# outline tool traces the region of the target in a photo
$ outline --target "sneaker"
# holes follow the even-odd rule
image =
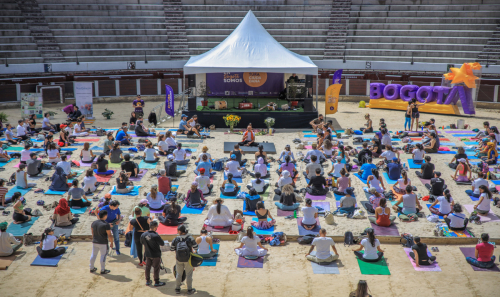
[[[137,264],[142,267],[143,266],[145,265],[145,262],[140,262],[142,263]]]
[[[196,289],[192,288],[192,289],[187,291],[187,294],[190,295],[195,293],[196,291]]]
[[[90,273],[93,273],[97,271],[97,268],[94,267],[94,268],[90,270]]]
[[[154,286],[155,287],[163,286],[167,284],[164,282],[157,282],[159,283],[155,283]]]
[[[117,250],[116,251],[116,255],[121,255],[121,252]]]
[[[110,272],[110,270],[101,270],[100,274],[109,274]]]
[[[146,282],[146,286],[150,286],[152,283],[152,281],[150,280]]]
[[[178,290],[176,287],[175,292],[176,294],[180,294],[181,293],[180,288]]]

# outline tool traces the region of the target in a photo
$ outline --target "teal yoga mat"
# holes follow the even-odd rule
[[[87,207],[82,207],[84,208],[71,208],[71,213],[74,214],[85,214],[87,211]]]
[[[220,198],[227,199],[238,199],[237,196],[238,195],[233,196],[229,196],[223,195],[221,192],[220,194]]]
[[[134,186],[134,189],[128,193],[124,194],[118,193],[116,191],[116,186],[113,186],[112,190],[110,192],[111,195],[115,195],[130,196],[138,196],[139,194],[139,188],[142,186]]]
[[[254,231],[257,235],[271,235],[275,232],[274,229],[275,229],[273,225],[271,228],[264,230],[258,229],[252,226],[252,227]],[[258,220],[258,218],[252,218],[252,222],[257,222]],[[268,221],[270,221],[272,220],[268,218]]]
[[[158,163],[159,162],[151,163],[144,162],[144,160],[142,160],[139,165],[139,168],[144,169],[155,169]]]
[[[211,267],[216,266],[218,255],[215,256],[211,258],[204,259],[202,264],[199,266],[206,266]],[[214,249],[220,252],[220,244],[213,244],[213,249]]]
[[[13,160],[15,159],[13,158],[11,158],[11,160],[10,158],[8,162],[0,162],[0,167],[2,167],[9,163]]]
[[[10,223],[6,231],[7,233],[11,233],[14,236],[22,236],[27,233],[33,224],[37,221],[39,217],[32,217],[30,221],[20,224],[18,224]]]
[[[67,193],[67,191],[55,191],[48,189],[43,193],[46,195],[63,195]]]
[[[383,172],[382,174],[384,177],[387,183],[387,184],[392,185],[396,184],[399,181],[390,179],[387,172]],[[400,177],[401,179],[401,176]]]
[[[20,192],[22,196],[23,196],[31,190],[33,188],[21,189],[16,187],[18,186],[15,186],[12,188],[7,192],[5,197],[7,198],[11,198],[15,192]]]

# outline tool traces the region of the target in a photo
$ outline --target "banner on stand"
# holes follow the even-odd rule
[[[74,88],[74,92],[76,104],[79,108],[80,112],[88,119],[93,119],[93,105],[92,86],[92,82],[75,82]]]
[[[174,115],[174,92],[171,86],[167,85],[165,85],[166,89],[166,95],[165,110],[166,114],[167,114],[173,117]]]
[[[325,95],[325,114],[334,114],[337,112],[338,108],[339,95],[342,84],[331,84],[327,89]]]
[[[28,116],[33,114],[37,115],[37,118],[42,118],[43,116],[43,109],[42,111],[43,101],[41,95],[42,94],[34,93],[21,93],[21,104],[22,116],[23,118],[27,118]]]

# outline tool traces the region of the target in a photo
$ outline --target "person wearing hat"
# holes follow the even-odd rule
[[[340,201],[339,206],[335,212],[335,213],[339,213],[343,215],[346,215],[350,213],[354,213],[356,204],[356,198],[354,197],[354,193],[353,188],[349,187],[345,190],[346,195],[343,196]]]
[[[199,189],[199,185],[197,181],[193,181],[195,182],[192,182],[191,187],[188,191],[185,198],[185,202],[187,207],[194,208],[204,208],[207,202],[208,201],[204,198],[203,193],[201,189]]]
[[[263,178],[269,178],[270,176],[270,175],[267,170],[267,165],[264,163],[264,159],[261,157],[259,157],[257,161],[257,164],[255,164],[254,169],[255,172],[249,172],[249,175],[253,177],[257,176],[256,175],[256,173],[260,173],[260,176]]]
[[[487,145],[486,149],[487,151],[486,156],[482,158],[484,162],[485,162],[489,165],[493,165],[497,164],[498,154],[496,145],[492,142],[488,142]]]
[[[336,158],[336,162],[337,163],[333,164],[332,168],[328,173],[328,175],[336,178],[340,178],[341,176],[340,171],[345,168],[345,164],[341,163],[342,159],[342,156],[337,156]]]
[[[146,199],[141,199],[138,204],[134,209],[133,211],[134,213],[133,218],[136,218],[135,209],[140,209],[141,211],[141,216],[151,217],[150,216],[150,210],[148,206],[148,200]]]
[[[208,148],[207,146],[203,146],[202,151],[202,153],[200,153],[198,159],[195,164],[197,164],[201,161],[203,156],[206,155],[207,157],[207,161],[213,163],[214,161],[211,156],[209,152],[208,154]]]
[[[471,179],[471,170],[468,164],[467,165],[467,160],[463,158],[462,158],[458,160],[459,162],[458,166],[456,167],[455,174],[451,175],[452,179],[458,182],[469,182]]]
[[[21,246],[22,248],[22,241],[17,240],[11,233],[7,233],[6,231],[8,226],[8,222],[3,222],[1,223],[0,224],[0,257],[6,257],[11,255],[17,251]]]
[[[255,134],[253,131],[252,126],[248,125],[247,128],[247,129],[243,135],[242,140],[242,141],[238,143],[238,145],[243,146],[256,146],[260,145],[256,142],[255,141]]]
[[[42,234],[41,240],[39,246],[36,247],[38,254],[41,258],[51,258],[56,257],[65,253],[67,248],[61,247],[57,247],[57,238],[54,234],[54,229],[50,228],[46,228]]]
[[[177,131],[177,133],[186,134],[189,130],[188,123],[187,125],[187,120],[188,116],[184,114],[182,114],[181,117],[181,119],[179,123],[179,127]]]
[[[168,155],[167,157],[167,161],[164,162],[164,166],[166,173],[166,175],[174,180],[181,175],[187,171],[185,170],[177,170],[177,164],[179,164],[175,161],[174,160],[174,156],[172,155]]]
[[[98,217],[99,213],[102,208],[110,203],[112,198],[112,195],[108,193],[106,193],[103,197],[99,199],[99,203],[98,204],[94,210],[94,214]],[[147,203],[146,204],[147,206]]]
[[[166,170],[164,169],[160,169],[159,172],[158,181],[157,179],[158,187],[158,191],[165,195],[171,190],[171,180],[166,174]]]
[[[232,154],[234,155],[231,155],[231,159],[230,161],[226,163],[225,169],[225,173],[226,177],[230,172],[233,176],[234,177],[241,177],[243,172],[246,169],[241,169],[238,161],[236,161],[236,155]]]
[[[155,136],[155,133],[150,131],[149,129],[144,126],[142,117],[139,117],[139,118],[136,123],[135,129],[134,130],[136,135],[139,136]]]
[[[201,190],[204,195],[209,195],[211,192],[213,188],[213,184],[211,184],[210,177],[204,174],[205,173],[205,169],[204,168],[200,168],[199,170],[200,174],[195,179],[195,181],[198,185],[198,189]]]

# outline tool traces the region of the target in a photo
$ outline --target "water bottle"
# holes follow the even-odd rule
[[[297,213],[295,209],[294,212],[294,218],[297,218]]]

